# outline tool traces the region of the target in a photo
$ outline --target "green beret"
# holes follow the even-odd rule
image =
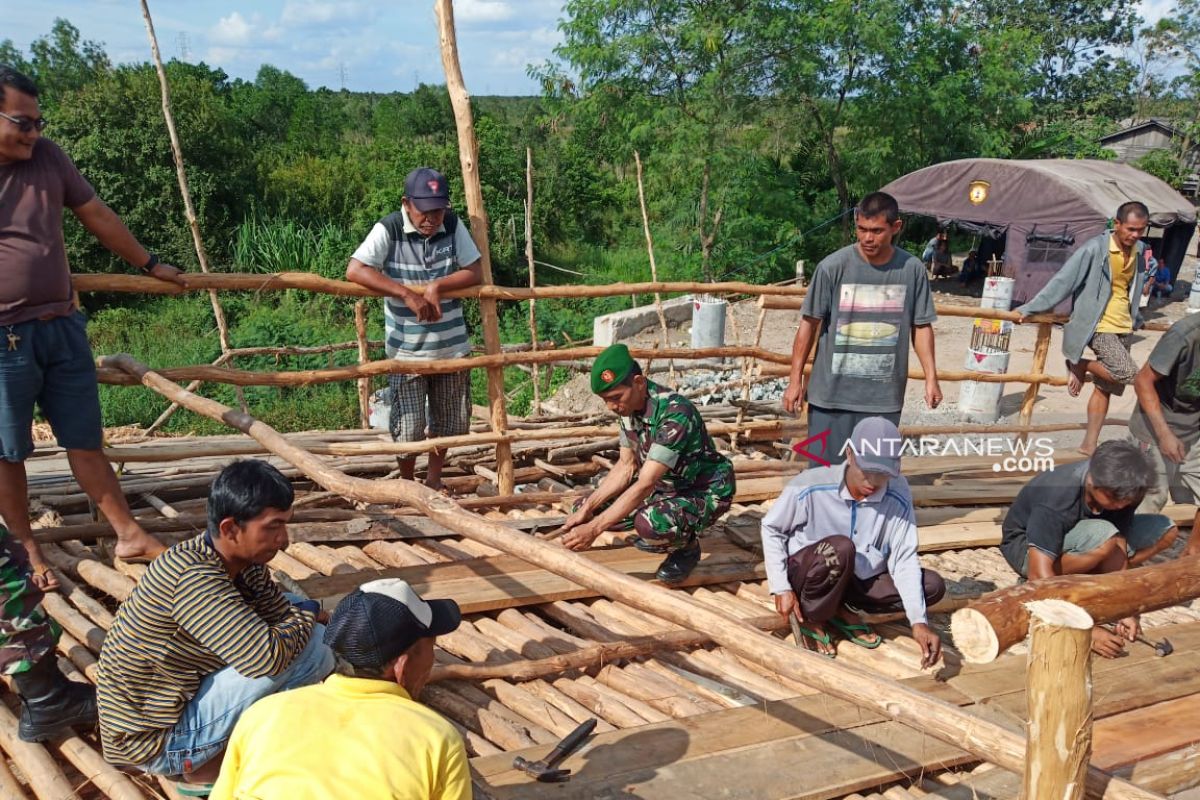
[[[610,390],[626,379],[633,370],[635,363],[626,344],[615,344],[608,347],[597,356],[593,364],[591,372],[591,387],[593,392],[597,394]]]

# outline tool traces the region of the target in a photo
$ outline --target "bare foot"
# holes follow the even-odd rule
[[[1067,361],[1068,383],[1068,392],[1071,397],[1078,397],[1083,387],[1083,379],[1078,370],[1078,365],[1074,365]]]
[[[806,634],[800,637],[802,646],[806,649],[824,656],[836,656],[836,649],[828,630],[824,624],[811,622],[805,622],[800,625],[802,631],[807,630],[812,632],[817,638]]]
[[[126,561],[149,561],[161,554],[167,549],[159,540],[139,528],[136,533],[119,536],[113,553],[116,557]]]

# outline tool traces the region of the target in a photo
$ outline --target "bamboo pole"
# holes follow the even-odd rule
[[[1034,373],[1044,373],[1051,339],[1052,327],[1049,323],[1040,323],[1034,350],[1032,369]],[[1040,383],[1032,382],[1027,388],[1022,403],[1019,419],[1019,424],[1028,425],[1031,421],[1037,398]]]
[[[472,232],[481,253],[482,283],[485,287],[493,283],[489,244],[488,220],[478,169],[479,151],[471,109],[470,97],[465,85],[458,54],[452,0],[435,0],[435,11],[438,22],[441,55],[458,132],[459,152],[464,189]],[[492,430],[502,434],[508,427],[505,400],[503,364],[488,367],[488,390]],[[486,353],[490,355],[501,353],[497,306],[494,298],[480,296],[480,305]],[[500,493],[511,494],[514,486],[511,446],[502,440],[496,444],[495,453]]]
[[[526,147],[526,174],[527,194],[525,206],[525,251],[528,266],[529,286],[532,290],[536,286],[535,261],[534,257],[532,220],[533,212],[533,173],[531,148]],[[532,367],[532,399],[531,412],[534,417],[541,416],[539,369],[535,363]],[[536,322],[536,299],[532,297],[529,301],[529,326],[533,352],[537,351],[539,341]]]
[[[535,537],[513,536],[510,528],[474,515],[432,489],[406,480],[360,480],[332,468],[258,420],[209,399],[191,395],[127,356],[107,362],[137,376],[143,385],[180,402],[190,409],[247,433],[327,489],[364,502],[407,503],[418,507],[427,517],[469,538],[559,575],[620,602],[679,625],[709,631],[715,642],[780,674],[872,710],[962,748],[1013,772],[1022,769],[1026,745],[1020,736],[969,711],[863,669],[805,653],[750,626],[733,616],[707,607],[689,596],[621,573]],[[1088,795],[1112,800],[1159,797],[1095,768],[1088,768]]]
[[[1030,615],[1030,648],[1027,673],[1028,740],[1023,778],[1023,797],[1029,800],[1082,800],[1092,740],[1092,685],[1090,655],[1092,619],[1082,608],[1062,600],[1039,600],[1027,604]]]
[[[648,253],[652,282],[658,283],[658,276],[652,236],[650,228],[644,190],[643,169],[639,152],[635,150],[636,177],[641,214]],[[655,292],[654,299],[661,330],[661,345],[663,349],[667,349],[669,345],[668,338],[668,329],[662,302],[661,293]],[[668,364],[669,370],[669,379],[673,386],[675,381],[675,370],[674,361],[670,360]]]
[[[1029,627],[1029,613],[1026,606],[1029,601],[1056,598],[1074,603],[1086,610],[1099,625],[1200,598],[1200,555],[1180,557],[1168,562],[1107,574],[1062,576],[1037,580],[989,593],[952,616],[951,627],[955,644],[969,663],[989,663],[1007,649],[1025,638]]]
[[[355,318],[356,340],[360,366],[370,363],[369,346],[367,336],[366,309],[364,301],[357,301],[354,308]],[[358,394],[360,417],[360,426],[364,429],[370,429],[370,378],[365,376],[358,379]]]
[[[160,53],[157,39],[147,0],[140,0],[154,63],[160,86],[163,113],[168,133],[179,186],[184,203],[186,215],[201,271],[206,274],[210,272],[206,250],[202,238],[187,179],[185,162],[172,111],[169,86]],[[227,322],[216,291],[210,289],[209,294],[217,327],[222,352],[227,352],[231,347]]]

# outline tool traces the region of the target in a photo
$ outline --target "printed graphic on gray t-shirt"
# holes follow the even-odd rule
[[[832,254],[819,263],[801,313],[822,320],[813,369],[808,384],[808,401],[819,407],[851,411],[893,413],[902,410],[907,379],[909,347],[912,326],[931,323],[936,319],[926,271],[920,261],[898,247],[887,264],[876,267],[864,260],[854,244]]]

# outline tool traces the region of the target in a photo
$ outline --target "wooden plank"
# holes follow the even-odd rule
[[[453,598],[466,614],[564,600],[594,597],[596,593],[569,580],[510,556],[498,556],[340,575],[316,577],[299,581],[307,596],[335,602],[363,582],[383,577],[395,577],[405,579],[423,596],[430,598]],[[693,586],[734,581],[762,579],[764,572],[758,557],[728,543],[717,540],[705,540],[703,556],[699,565],[681,586]],[[644,553],[631,547],[589,550],[587,556],[597,562],[631,576],[651,580],[663,557],[657,554]]]
[[[1106,769],[1127,766],[1142,760],[1176,750],[1200,741],[1200,693],[1159,703],[1154,705],[1129,711],[1095,726],[1093,744],[1093,762]]]
[[[962,752],[841,701],[821,696],[804,696],[601,735],[563,765],[578,772],[566,787],[542,787],[510,768],[514,753],[471,761],[484,789],[497,800],[610,796],[725,798],[733,785],[745,796],[763,800],[834,798],[892,781],[901,773],[912,774],[976,760]],[[1148,724],[1162,728],[1138,754],[1152,757],[1200,741],[1200,704],[1200,679],[1194,667],[1200,644],[1200,622],[1153,631],[1171,637],[1177,652],[1166,659],[1135,652],[1116,661],[1097,660],[1094,677],[1097,739],[1119,742]],[[1024,716],[1024,656],[1006,656],[986,668],[964,667],[963,687],[991,690],[975,699],[979,714],[1014,725]],[[967,784],[979,794],[936,794],[954,800],[977,797],[1009,800],[1019,792],[1020,782],[1009,773],[995,769]],[[923,676],[901,682],[959,705],[971,704],[971,692],[958,685],[963,674],[942,683]],[[1159,756],[1169,763],[1171,779],[1182,784],[1189,778],[1178,757]],[[1118,756],[1102,762],[1103,768],[1117,768],[1129,761]],[[1186,699],[1152,705],[1157,697],[1181,695]],[[520,753],[528,758],[543,758],[546,747]],[[1181,714],[1198,721],[1180,723]],[[796,769],[780,770],[783,763],[794,765]],[[1182,712],[1166,718],[1172,708]]]

